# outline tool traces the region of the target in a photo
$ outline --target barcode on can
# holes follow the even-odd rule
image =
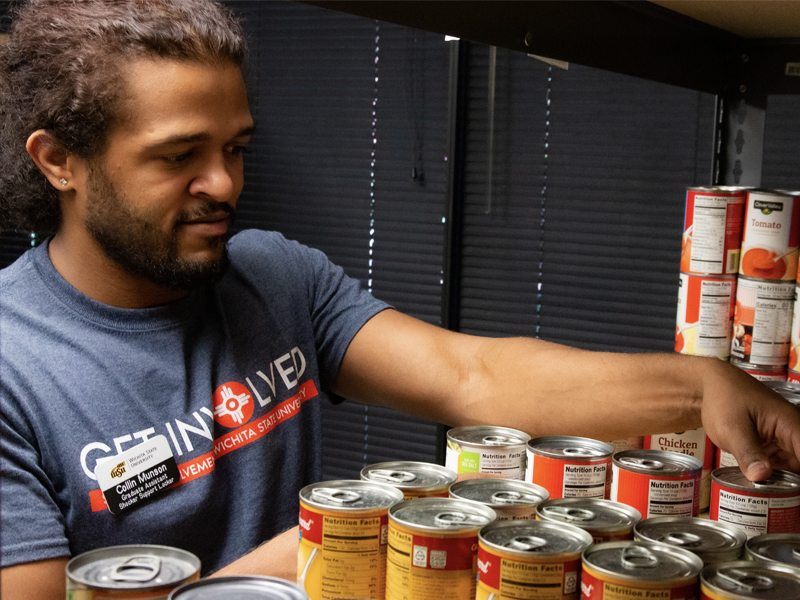
[[[786,63],[786,69],[785,74],[788,76],[800,76],[800,63]]]

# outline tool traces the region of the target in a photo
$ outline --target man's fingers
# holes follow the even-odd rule
[[[741,470],[750,481],[759,481],[768,478],[772,472],[772,468],[768,455],[762,446],[754,428],[751,426],[738,429],[739,435],[730,440],[728,449],[737,460]]]

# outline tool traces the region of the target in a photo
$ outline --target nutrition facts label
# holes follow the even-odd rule
[[[474,452],[463,449],[455,450],[448,441],[448,446],[446,450],[446,467],[458,473],[475,473],[479,472],[497,474],[509,479],[521,480],[525,479],[527,457],[525,448],[513,450],[506,450],[499,448]]]
[[[786,364],[789,348],[793,310],[794,290],[786,286],[781,286],[778,290],[766,289],[760,290],[756,300],[752,339],[752,347],[750,362],[758,364],[772,364],[775,359],[780,359],[782,363]]]
[[[607,464],[587,465],[564,464],[563,479],[562,497],[605,498],[606,494],[607,468]]]
[[[649,492],[646,518],[661,516],[694,516],[695,479],[681,480],[668,480],[650,479],[649,484]]]
[[[748,538],[767,533],[783,533],[797,531],[800,524],[800,496],[771,498],[751,496],[734,493],[719,489],[719,497],[718,520],[732,524],[744,530]]]
[[[722,281],[704,280],[701,284],[701,289],[698,324],[698,344],[700,348],[712,349],[723,348],[727,350],[730,344],[732,299],[735,281],[731,280]]]
[[[727,197],[708,195],[696,195],[694,202],[690,271],[701,273],[732,273],[738,266],[738,250],[735,257],[727,257],[725,251],[725,240],[727,229],[731,228],[741,230],[743,221],[743,212],[740,208],[737,215],[729,214],[729,203],[734,199]],[[740,206],[742,200],[735,200]]]
[[[482,571],[479,576],[476,600],[485,600],[503,598],[510,598],[522,600],[561,600],[566,595],[573,594],[578,591],[578,577],[579,561],[547,563],[534,563],[502,558],[489,552],[481,550],[478,567]]]
[[[378,598],[385,585],[385,566],[387,525],[381,525],[381,518],[345,518],[325,516],[323,522],[321,583],[321,600],[329,600],[349,598]]]

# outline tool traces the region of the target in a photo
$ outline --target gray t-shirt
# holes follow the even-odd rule
[[[298,522],[298,489],[321,478],[320,404],[336,375],[348,345],[367,320],[386,308],[320,253],[272,233],[252,230],[237,234],[229,243],[231,267],[219,284],[194,292],[176,304],[141,310],[113,308],[84,296],[63,279],[50,262],[46,244],[30,251],[0,274],[0,437],[2,441],[0,484],[0,555],[2,566],[81,553],[91,549],[120,544],[161,544],[186,549],[201,557],[204,572],[219,568]],[[159,434],[165,436],[180,468],[181,483],[144,504],[116,516],[107,511],[93,472],[98,460],[116,455]],[[226,392],[250,399],[237,414],[214,414]]]

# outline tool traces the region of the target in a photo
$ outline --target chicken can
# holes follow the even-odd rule
[[[624,541],[633,539],[634,526],[642,519],[641,512],[630,506],[609,500],[592,498],[561,498],[546,501],[538,506],[536,512],[536,518],[542,521],[572,525],[582,529],[591,535],[595,544],[603,543],[611,541]]]
[[[686,355],[710,356],[724,359],[730,357],[731,340],[736,288],[736,276],[719,275],[715,276],[690,274],[681,272],[679,276],[679,283],[675,351]]]
[[[738,269],[747,192],[745,188],[705,187],[691,187],[687,191],[681,258],[681,271],[689,273],[704,274],[735,274]]]
[[[794,282],[797,277],[798,249],[800,245],[800,196],[794,196],[789,193],[767,190],[750,190],[746,202],[739,274],[749,278],[777,281],[781,280]]]
[[[394,487],[381,483],[352,480],[336,480],[313,484],[300,489],[300,536],[298,560],[298,584],[308,595],[311,600],[331,600],[341,598],[365,598],[383,600],[385,591],[386,563],[388,536],[388,509],[403,500],[403,493]]]
[[[526,444],[530,437],[527,433],[510,428],[493,426],[467,426],[449,430],[447,434],[446,467],[457,473],[484,473],[497,474],[509,479],[524,480],[526,472]]]
[[[745,545],[745,559],[761,562],[785,564],[800,568],[800,533],[789,533],[785,534],[764,534],[748,539]]]
[[[615,454],[613,460],[614,475],[611,495],[611,499],[634,507],[646,518],[661,516],[697,516],[699,511],[700,485],[703,464],[699,459],[679,453],[654,450],[635,450]]]
[[[137,544],[107,547],[85,552],[71,559],[66,565],[66,593],[69,600],[126,600],[131,599],[166,600],[174,589],[199,579],[201,564],[199,558],[187,551],[166,546]]]
[[[745,532],[748,538],[767,533],[800,533],[800,475],[784,471],[774,470],[770,478],[759,482],[752,482],[747,479],[738,467],[725,467],[712,471],[712,489],[710,513],[710,519],[730,524],[740,528]]]
[[[546,489],[534,484],[513,480],[491,479],[473,479],[461,481],[453,484],[448,491],[451,498],[474,501],[487,506],[494,510],[498,521],[526,519],[534,519],[536,515],[536,507],[550,497]]]
[[[474,600],[476,591],[478,533],[482,528],[495,520],[496,516],[493,510],[479,503],[449,498],[419,498],[401,502],[389,510],[389,549],[387,559],[386,600]]]
[[[448,497],[449,486],[456,481],[457,475],[454,471],[436,464],[408,461],[394,461],[370,465],[361,470],[361,480],[383,483],[397,488],[403,493],[406,500],[419,497]]]
[[[209,578],[182,586],[171,593],[167,600],[309,600],[309,596],[296,585],[287,581],[275,577],[253,576],[230,576],[226,577]]]
[[[747,561],[737,561],[707,566],[700,574],[700,600],[800,600],[800,569],[788,565],[770,564]]]
[[[581,553],[592,545],[592,537],[583,530],[569,525],[533,520],[496,522],[486,526],[479,533],[477,600],[578,600],[580,592]]]
[[[533,439],[527,442],[527,454],[528,462],[526,480],[547,489],[551,498],[574,497],[609,498],[611,483],[611,474],[610,465],[614,450],[610,444],[589,438],[566,436],[547,436]]]
[[[771,281],[761,280],[740,276],[737,285],[731,354],[736,359],[746,363],[785,366],[789,363],[789,351],[795,290],[795,282]]]
[[[629,541],[625,542],[609,542],[593,546],[584,552],[581,585],[584,600],[660,599],[667,600],[687,600],[697,598],[699,575],[703,565],[700,558],[688,551],[665,544],[652,542]]]
[[[692,517],[659,517],[641,521],[634,527],[634,539],[640,541],[659,542],[687,550],[695,554],[707,565],[740,559],[747,537],[740,529],[717,521]]]

